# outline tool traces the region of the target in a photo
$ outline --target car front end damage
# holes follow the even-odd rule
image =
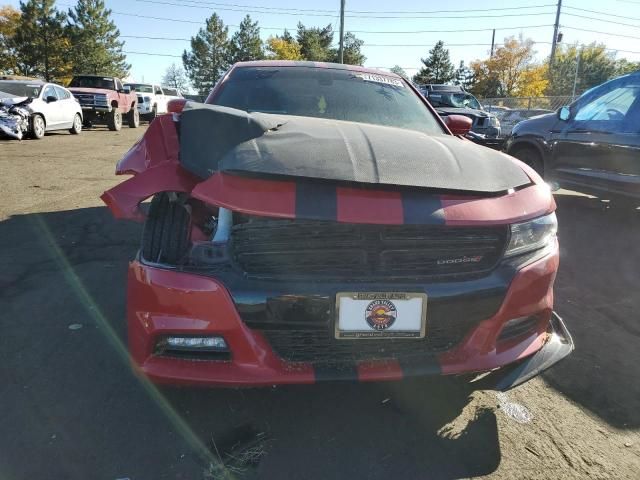
[[[403,177],[394,185],[335,181],[291,174],[275,175],[266,160],[257,172],[245,149],[229,164],[229,154],[206,175],[190,164],[196,156],[188,131],[188,119],[177,114],[160,116],[119,164],[117,173],[135,175],[102,196],[116,217],[146,221],[141,250],[128,268],[127,309],[129,348],[134,365],[157,383],[220,386],[262,386],[336,380],[377,381],[425,375],[478,375],[478,388],[508,389],[528,380],[572,352],[573,342],[561,319],[553,311],[553,286],[559,262],[553,195],[536,174],[512,159],[506,160],[526,172],[527,183],[498,194],[483,194],[403,185],[409,181]],[[400,325],[414,304],[422,323],[395,329],[388,324]],[[262,148],[253,134],[242,138],[255,150]],[[154,196],[146,215],[140,207],[141,200]],[[371,331],[363,332],[361,313],[366,312]],[[293,127],[281,134],[289,142],[296,135]],[[258,119],[266,133],[279,129]],[[281,140],[276,133],[270,146],[272,154]],[[385,166],[380,164],[376,179],[385,177]],[[347,146],[357,151],[357,141]]]

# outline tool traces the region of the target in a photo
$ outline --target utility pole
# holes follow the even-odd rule
[[[344,44],[343,46],[344,40],[344,18],[345,4],[345,0],[341,0],[340,17],[340,27],[339,50],[339,62],[340,64],[344,63]]]
[[[575,100],[576,94],[576,90],[577,86],[578,76],[580,66],[580,62],[584,46],[583,48],[582,46],[578,52],[577,50],[576,68],[574,78],[573,90],[572,95],[572,102],[574,98]]]
[[[490,57],[493,57],[494,52],[495,40],[495,29],[493,29],[491,45],[491,52]]]
[[[556,49],[559,30],[559,22],[562,4],[562,0],[558,0],[556,16],[554,26],[554,32],[553,36],[549,66],[550,70],[553,66]]]

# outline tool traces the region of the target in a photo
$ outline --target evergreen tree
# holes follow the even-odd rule
[[[397,65],[396,65],[390,69],[391,72],[396,74],[402,77],[407,79],[409,78],[405,70],[401,67]]]
[[[220,77],[224,74],[230,64],[230,43],[228,37],[228,29],[218,15],[214,13],[206,21],[205,28],[201,28],[196,36],[191,38],[191,52],[184,51],[182,57],[185,69],[194,87],[200,95],[207,95]]]
[[[263,44],[260,35],[260,29],[257,21],[252,23],[250,15],[246,15],[242,21],[238,29],[231,38],[231,63],[242,61],[256,60],[260,60],[264,58]]]
[[[473,70],[465,65],[463,60],[461,60],[459,66],[455,72],[454,83],[460,86],[464,89],[468,91],[472,89],[475,81],[474,76]]]
[[[419,84],[440,84],[447,83],[454,79],[455,74],[453,65],[451,63],[448,50],[444,48],[444,42],[439,40],[431,51],[430,49],[428,58],[421,59],[424,66],[421,69],[413,78],[414,83]]]
[[[41,77],[48,81],[56,81],[63,82],[70,76],[71,64],[68,54],[70,47],[70,41],[63,26],[67,16],[62,12],[57,11],[54,6],[55,0],[29,0],[25,3],[20,2],[20,20],[11,41],[18,62],[17,69],[24,75]]]
[[[344,37],[343,48],[343,63],[353,65],[361,65],[365,62],[366,58],[361,51],[364,41],[359,39],[351,32],[347,32]],[[329,61],[335,62],[339,62],[339,49],[334,49],[332,52],[332,57]]]
[[[297,42],[300,46],[301,54],[305,60],[323,62],[330,61],[335,58],[335,54],[331,47],[333,40],[333,32],[331,24],[321,28],[317,27],[307,28],[302,23],[298,23],[297,33],[296,38]]]
[[[126,55],[122,52],[123,42],[119,40],[120,33],[111,19],[111,10],[106,8],[103,0],[78,0],[77,6],[69,10],[69,28],[73,47],[70,52],[73,58],[73,73],[78,74],[111,75],[123,78],[127,76],[131,67],[126,61]]]
[[[184,70],[174,63],[168,67],[162,80],[162,84],[169,87],[173,88],[184,94],[188,91],[189,87],[188,80],[184,71]]]

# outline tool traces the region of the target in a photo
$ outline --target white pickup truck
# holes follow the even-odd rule
[[[167,105],[168,99],[161,86],[155,84],[133,83],[124,84],[137,94],[138,104],[138,110],[141,117],[151,122],[158,114],[162,114],[167,112]]]

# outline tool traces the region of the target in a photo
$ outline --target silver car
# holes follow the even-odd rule
[[[26,107],[30,113],[30,133],[33,138],[39,139],[43,137],[45,132],[57,130],[68,130],[73,134],[80,134],[82,127],[82,108],[68,89],[56,84],[29,80],[0,80],[0,97],[4,98],[5,104],[8,100],[17,103],[31,97],[32,101]]]

